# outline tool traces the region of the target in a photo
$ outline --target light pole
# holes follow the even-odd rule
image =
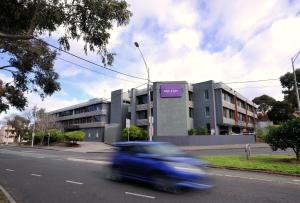
[[[299,113],[300,111],[300,106],[299,95],[297,81],[295,70],[294,66],[294,62],[295,62],[300,53],[300,50],[295,56],[291,58],[292,65],[294,77],[295,88],[297,100],[298,110]]]
[[[37,107],[35,105],[33,108],[33,113],[34,121],[33,125],[32,140],[31,146],[32,148],[34,144],[35,130],[36,125],[35,127],[36,117],[36,111]]]
[[[147,108],[148,122],[148,129],[149,141],[152,141],[152,138],[153,134],[152,136],[153,128],[152,124],[151,109],[151,101],[150,84],[150,78],[149,67],[148,67],[145,59],[139,47],[139,44],[136,42],[134,42],[134,44],[138,49],[144,62],[147,72],[148,78],[147,88],[148,100]]]

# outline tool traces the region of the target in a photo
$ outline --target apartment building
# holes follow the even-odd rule
[[[256,121],[257,117],[256,112],[257,105],[250,101],[228,86],[222,83],[216,83],[213,81],[208,81],[194,84],[190,84],[185,81],[170,81],[166,82],[154,82],[151,91],[151,109],[153,118],[154,136],[166,136],[187,135],[189,129],[194,128],[198,129],[203,127],[207,129],[210,134],[236,134],[249,133],[254,131]],[[130,93],[130,102],[129,112],[131,123],[146,129],[148,124],[147,119],[147,89],[132,89]]]
[[[87,102],[82,103],[64,108],[49,112],[48,113],[50,119],[55,122],[60,123],[64,131],[73,130],[81,130],[85,132],[86,136],[86,140],[91,141],[104,141],[104,131],[105,125],[110,122],[110,103],[104,99],[92,99]]]
[[[163,81],[161,82],[154,82],[151,87],[151,111],[154,136],[186,136],[191,128],[199,129],[205,127],[210,135],[221,135],[242,134],[254,132],[257,118],[256,110],[258,106],[228,86],[222,83],[216,83],[213,81],[209,81],[191,84],[185,81]],[[54,121],[62,124],[64,130],[74,130],[78,129],[83,130],[86,134],[86,140],[101,141],[109,137],[120,137],[123,128],[125,128],[126,119],[130,119],[130,125],[136,125],[146,130],[148,125],[147,114],[148,101],[147,96],[147,89],[133,89],[125,92],[121,89],[111,92],[111,101],[107,101],[103,99],[92,99],[87,102],[50,112],[49,115]]]

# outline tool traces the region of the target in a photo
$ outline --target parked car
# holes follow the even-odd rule
[[[164,142],[148,142],[144,141],[142,142],[121,142],[115,143],[117,150],[112,157],[111,163],[109,167],[109,173],[108,177],[113,180],[117,180],[132,179],[153,184],[158,189],[176,193],[179,189],[184,188],[207,189],[212,187],[207,175],[204,170],[205,166],[205,163],[184,153],[175,146]]]

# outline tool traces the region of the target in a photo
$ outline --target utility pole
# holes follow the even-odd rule
[[[151,99],[150,82],[150,78],[149,67],[148,67],[145,59],[139,47],[139,44],[136,42],[134,42],[134,44],[138,49],[144,62],[147,71],[148,79],[147,88],[148,102],[147,107],[148,123],[148,129],[149,141],[152,141],[153,134],[152,136],[153,128],[152,124],[151,109]]]
[[[300,105],[299,96],[299,92],[298,88],[296,75],[294,66],[294,62],[295,62],[300,53],[300,50],[295,56],[291,58],[292,65],[294,78],[294,82],[296,94],[297,99],[298,111],[299,113],[300,111]]]
[[[32,148],[34,144],[35,130],[36,116],[36,108],[38,107],[34,106],[33,109],[33,113],[34,119],[33,118],[34,121],[33,126],[32,141],[31,146]]]

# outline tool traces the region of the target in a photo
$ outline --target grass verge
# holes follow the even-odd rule
[[[2,191],[0,189],[0,203],[9,203],[8,199],[6,197]]]
[[[243,169],[258,170],[290,174],[295,174],[300,175],[300,162],[295,160],[295,156],[289,155],[282,155],[260,154],[256,154],[251,156],[248,161],[245,156],[241,155],[221,156],[201,156],[201,159],[208,162],[210,165],[220,167],[226,167],[239,169]]]

